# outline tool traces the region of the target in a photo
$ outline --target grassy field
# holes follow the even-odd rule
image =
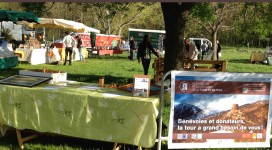
[[[31,65],[27,63],[22,62],[18,67],[8,70],[0,70],[0,79],[16,74],[22,69],[42,69],[46,68],[52,70],[63,71],[68,73],[68,80],[73,80],[82,82],[97,83],[100,76],[105,76],[105,84],[109,84],[114,83],[118,85],[122,85],[132,83],[134,74],[143,74],[142,65],[136,61],[131,61],[126,58],[130,54],[126,52],[121,55],[117,55],[113,57],[109,56],[90,58],[86,59],[86,62],[73,62],[72,66],[54,65],[45,64],[39,65]],[[113,148],[113,143],[111,143],[96,141],[80,139],[67,137],[51,136],[42,136],[26,143],[25,144],[25,149],[34,150],[34,149],[49,150],[73,150],[77,149],[79,150],[83,149],[96,150],[109,150]],[[249,60],[252,51],[264,51],[265,49],[256,48],[252,48],[247,52],[237,52],[235,47],[222,47],[222,60],[228,60],[228,66],[227,68],[228,72],[244,72],[267,73],[272,74],[272,67],[264,64],[259,63],[251,64]],[[18,149],[18,145],[16,135],[14,131],[10,131],[6,136],[0,138],[0,150]],[[168,123],[169,119],[170,109],[169,105],[165,105],[163,121]],[[137,147],[129,145],[122,145],[121,149],[132,150],[137,149]],[[150,64],[149,74],[152,78],[154,74],[154,70]],[[167,146],[164,142],[162,149],[167,149]],[[154,150],[157,148],[154,146]]]

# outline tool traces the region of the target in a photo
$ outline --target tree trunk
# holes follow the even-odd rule
[[[213,31],[215,32],[212,32],[212,39],[213,47],[212,45],[213,49],[213,55],[212,60],[217,60],[217,31]]]
[[[118,30],[118,36],[121,36],[122,31],[123,27],[119,27]]]
[[[161,6],[163,13],[165,25],[166,35],[165,51],[164,64],[164,72],[167,72],[171,70],[178,70],[182,68],[183,68],[183,49],[184,33],[186,21],[186,18],[190,10],[194,4],[195,3],[176,3],[178,2],[173,3],[167,2],[169,3],[163,2],[162,1]]]

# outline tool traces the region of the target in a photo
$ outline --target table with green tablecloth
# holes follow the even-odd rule
[[[148,148],[153,146],[155,142],[157,130],[156,118],[158,114],[157,108],[159,101],[158,96],[146,98],[136,97],[132,97],[130,93],[125,92],[110,88],[101,88],[95,85],[75,82],[76,83],[64,83],[67,85],[56,85],[42,84],[33,88],[0,84],[0,124],[8,125],[17,129],[28,129],[37,131],[43,133],[52,133],[81,138],[111,142],[130,144]]]
[[[0,57],[0,69],[8,69],[18,66],[19,62],[18,64],[18,56],[11,56],[7,57]]]

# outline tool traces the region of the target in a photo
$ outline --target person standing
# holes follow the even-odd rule
[[[202,61],[204,56],[204,54],[205,56],[208,48],[208,44],[207,46],[206,41],[203,41],[203,43],[200,48],[201,48],[202,53],[201,58]]]
[[[90,40],[92,49],[93,51],[96,46],[96,33],[95,32],[91,32],[90,35],[91,42]]]
[[[77,46],[79,53],[80,61],[83,61],[84,63],[84,60],[85,62],[83,53],[82,48],[83,42],[81,38],[77,35],[76,38],[77,42]]]
[[[66,65],[68,55],[69,53],[69,65],[72,65],[72,58],[73,48],[76,42],[74,38],[71,36],[69,31],[66,31],[65,33],[66,35],[63,39],[63,43],[65,50],[65,61],[63,65]]]
[[[134,56],[135,44],[135,43],[134,39],[131,35],[129,43],[130,49],[130,60],[134,60]]]
[[[151,57],[151,53],[152,53],[158,57],[159,57],[158,53],[155,51],[150,42],[150,38],[149,35],[144,35],[142,42],[139,45],[137,56],[138,61],[140,64],[140,60],[142,61],[142,65],[144,70],[144,75],[148,75],[148,71],[150,63]]]
[[[192,60],[197,60],[198,56],[198,50],[194,43],[190,42],[190,40],[187,36],[187,38],[185,38],[184,45],[184,50],[183,48],[184,55],[184,59],[188,59],[191,63]],[[187,62],[185,65],[184,63],[184,68],[189,68],[189,66]],[[194,66],[195,67],[198,65]]]
[[[188,38],[186,38],[184,43],[185,47],[184,45],[184,51],[183,49],[184,53],[184,58],[186,59],[193,60],[197,60],[198,54],[198,50],[194,43],[190,42],[190,39]]]
[[[217,60],[219,60],[221,56],[221,46],[218,40],[217,41]]]

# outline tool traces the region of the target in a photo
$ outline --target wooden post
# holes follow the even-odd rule
[[[20,130],[16,129],[16,132],[19,145],[20,149],[24,149],[23,142]]]
[[[23,143],[30,140],[35,138],[39,136],[38,134],[35,134],[22,138],[21,131],[18,129],[16,129],[16,132],[19,145],[20,149],[24,149]]]

